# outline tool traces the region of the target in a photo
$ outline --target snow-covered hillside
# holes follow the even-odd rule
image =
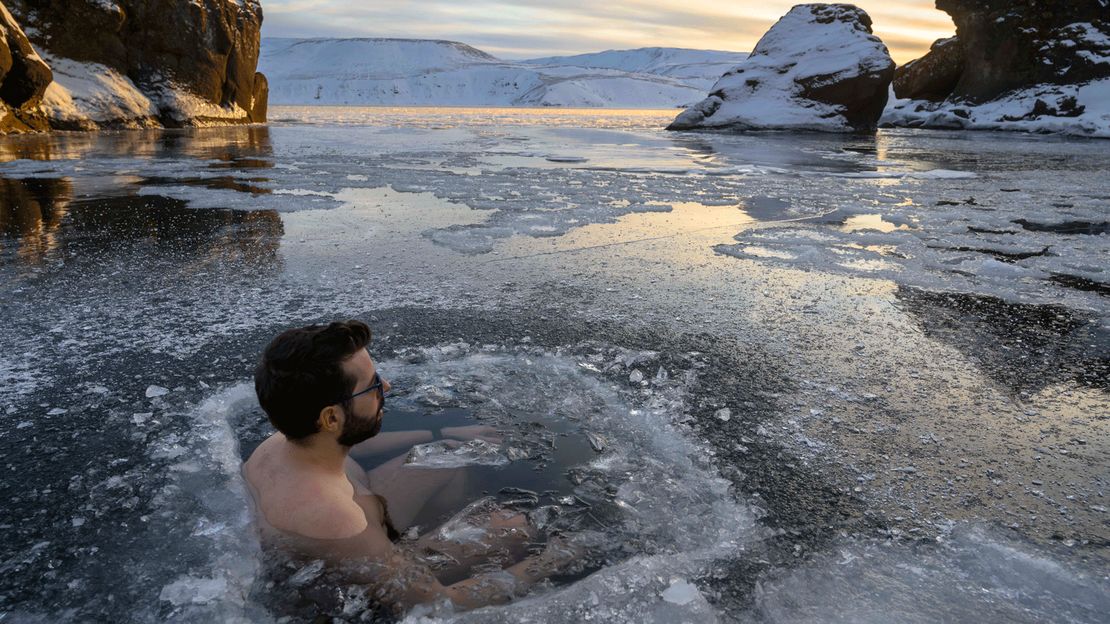
[[[497,106],[631,107],[648,108],[681,106],[699,100],[712,82],[747,55],[742,53],[656,48],[518,61],[503,61],[470,46],[451,41],[400,39],[302,39],[264,38],[258,69],[270,78],[270,104],[426,105]]]
[[[612,69],[628,72],[643,73],[672,77],[692,86],[708,89],[726,72],[747,59],[748,53],[677,48],[655,48],[616,50],[570,56],[547,57],[527,60],[525,64],[543,66],[569,66]]]

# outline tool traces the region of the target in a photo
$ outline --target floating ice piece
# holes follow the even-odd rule
[[[223,578],[200,578],[189,576],[185,576],[163,587],[159,595],[160,600],[169,602],[175,606],[181,606],[187,604],[205,604],[213,601],[226,594],[228,590],[227,580]]]
[[[159,386],[155,385],[149,385],[145,392],[145,396],[148,398],[160,397],[167,394],[171,391],[164,387]]]
[[[501,452],[501,446],[481,440],[472,440],[456,445],[450,441],[438,441],[420,445],[413,447],[405,461],[405,465],[415,467],[438,468],[452,468],[475,465],[501,466],[509,463],[509,459]]]
[[[558,505],[547,505],[536,509],[528,514],[528,518],[533,525],[541,530],[546,528],[552,524],[561,515],[561,507]]]
[[[298,587],[306,585],[320,576],[325,566],[324,561],[318,559],[307,564],[298,570],[288,579],[288,583],[294,587]]]
[[[577,156],[547,155],[545,159],[552,162],[565,163],[583,163],[588,161],[588,158]]]
[[[686,605],[700,597],[700,593],[696,586],[683,579],[678,579],[673,581],[669,587],[662,592],[661,596],[664,601],[678,605]]]
[[[714,415],[717,419],[727,423],[731,418],[731,412],[730,408],[722,408],[716,411]]]
[[[515,447],[510,447],[505,450],[505,454],[510,461],[515,461],[523,459],[528,459],[531,455],[528,451]]]
[[[52,416],[64,414],[68,412],[68,410],[63,408],[53,408],[47,412],[47,416]]]
[[[942,169],[934,169],[926,171],[908,173],[905,177],[916,179],[969,179],[978,178],[977,174],[973,172]]]
[[[602,435],[592,432],[586,432],[585,434],[591,446],[595,452],[603,452],[608,444],[608,440]]]
[[[638,383],[642,381],[644,377],[643,373],[640,370],[636,369],[631,372],[629,376],[629,381],[633,383]]]
[[[448,389],[442,388],[429,384],[425,384],[415,389],[413,396],[415,400],[424,405],[431,407],[442,407],[449,406],[455,403],[455,398],[453,393]]]

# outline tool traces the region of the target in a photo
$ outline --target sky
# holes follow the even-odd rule
[[[739,51],[749,51],[768,28],[798,2],[788,0],[422,0],[263,0],[263,37],[391,37],[445,39],[462,42],[504,59],[514,59],[593,52],[602,50],[660,46]],[[895,62],[903,63],[923,55],[936,38],[951,36],[955,29],[948,15],[934,8],[933,0],[860,0],[854,3],[871,14],[875,31],[887,45]]]

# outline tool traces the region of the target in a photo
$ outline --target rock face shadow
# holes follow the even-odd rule
[[[993,297],[964,294],[932,292],[900,285],[896,295],[902,307],[917,318],[927,336],[949,344],[962,352],[996,382],[1016,393],[1035,393],[1049,386],[1070,381],[1096,389],[1110,390],[1110,333],[1093,318],[1089,318],[1070,308],[1009,303]]]

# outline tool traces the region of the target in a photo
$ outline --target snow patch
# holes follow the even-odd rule
[[[879,123],[884,126],[944,128],[975,130],[1005,130],[1035,133],[1053,133],[1101,138],[1110,138],[1110,79],[1102,79],[1079,85],[1041,85],[1013,92],[995,100],[979,104],[949,101],[934,103],[905,99],[895,99],[893,95]]]
[[[42,105],[48,116],[73,127],[87,127],[95,124],[113,122],[123,125],[137,127],[150,125],[157,114],[157,108],[146,95],[142,93],[130,79],[109,67],[95,63],[83,63],[64,58],[54,57],[44,53],[45,60],[53,71],[54,81],[48,86],[43,98]]]

